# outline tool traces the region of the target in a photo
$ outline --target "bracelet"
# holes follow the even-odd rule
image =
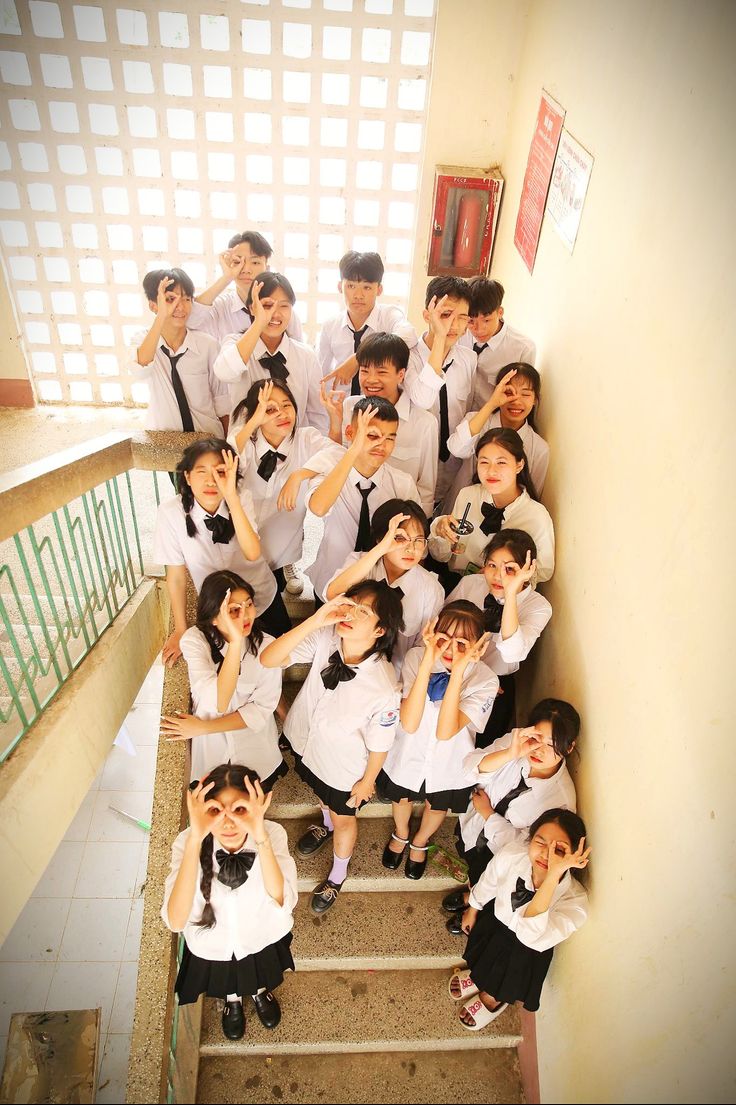
[[[267,837],[264,840],[260,841],[254,841],[255,845],[257,846],[261,846],[269,842]]]

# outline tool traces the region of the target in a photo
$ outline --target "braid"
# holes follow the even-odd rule
[[[200,864],[202,872],[200,888],[205,904],[201,919],[196,923],[198,927],[209,928],[213,927],[216,922],[214,910],[210,902],[211,889],[213,876],[213,838],[211,832],[203,839],[200,850]]]
[[[194,495],[190,486],[185,476],[185,462],[186,458],[184,456],[177,466],[175,474],[176,482],[176,486],[181,499],[182,507],[185,512],[186,518],[186,526],[188,537],[194,537],[197,533],[197,529],[193,521],[190,516],[190,512],[194,504]]]

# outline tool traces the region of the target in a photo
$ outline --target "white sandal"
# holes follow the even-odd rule
[[[508,1007],[507,1003],[500,1004],[496,1009],[492,1010],[488,1009],[480,998],[476,998],[464,1006],[462,1006],[459,1012],[459,1017],[461,1025],[469,1031],[478,1031],[486,1027],[500,1015]],[[461,1019],[463,1013],[472,1017],[474,1023],[469,1025]]]
[[[451,999],[456,1001],[469,999],[477,995],[479,990],[470,977],[471,973],[469,969],[462,970],[458,969],[453,972],[448,983],[448,992]],[[458,996],[452,992],[452,984],[456,979],[460,987],[460,993]]]

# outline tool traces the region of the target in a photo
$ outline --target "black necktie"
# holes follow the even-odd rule
[[[289,375],[289,371],[286,365],[286,360],[284,354],[279,351],[273,355],[267,354],[259,358],[259,362],[269,373],[272,379],[286,381]]]
[[[491,503],[481,502],[481,512],[483,516],[483,520],[480,525],[481,532],[487,536],[497,533],[500,529],[503,521],[504,513],[505,508],[498,508]]]
[[[439,394],[439,408],[440,418],[439,441],[439,457],[440,461],[444,462],[448,460],[450,455],[447,443],[449,435],[449,420],[447,390],[446,383],[443,382]],[[443,374],[445,374],[454,361],[450,360],[442,369]]]
[[[219,515],[206,515],[204,519],[205,526],[211,533],[211,539],[213,543],[228,544],[236,532],[231,518]]]
[[[359,330],[353,330],[352,327],[349,327],[353,335],[354,345],[354,354],[357,354],[358,349],[362,339],[368,328],[367,324]],[[351,395],[360,395],[359,370],[353,377],[351,385]]]
[[[489,593],[484,602],[485,620],[485,631],[491,633],[498,633],[500,630],[503,611],[503,606],[497,601],[492,593]]]
[[[264,453],[257,468],[257,475],[266,482],[270,481],[279,460],[284,461],[287,456],[274,450],[269,450]]]
[[[343,661],[338,651],[334,651],[330,656],[328,665],[321,669],[320,675],[324,686],[327,690],[334,690],[340,682],[352,680],[356,676],[357,672]]]
[[[235,889],[247,882],[248,876],[256,857],[255,852],[241,852],[232,854],[222,849],[218,849],[214,855],[220,868],[217,877],[218,881],[230,889]]]
[[[517,878],[516,889],[511,895],[511,900],[512,912],[514,912],[532,900],[535,895],[535,891],[528,888],[523,879],[520,877]]]
[[[398,595],[400,599],[404,600],[405,594],[403,590],[400,586],[397,586],[392,588],[394,591],[394,593]]]
[[[360,484],[356,484],[357,489],[362,498],[359,522],[354,551],[364,552],[373,547],[370,531],[370,513],[368,503],[368,496],[375,487],[375,483],[371,482],[368,488],[361,488]]]
[[[473,350],[478,356],[487,348],[488,344],[487,342],[481,344],[477,342],[473,344]]]
[[[519,797],[527,791],[531,789],[528,785],[523,775],[520,782],[512,789],[498,802],[494,805],[494,812],[500,816],[505,817],[508,807],[512,801]]]
[[[164,345],[161,345],[162,350],[170,361],[171,369],[171,379],[182,422],[182,431],[187,432],[193,432],[195,428],[182,381],[176,366],[178,362],[185,354],[187,350],[175,355]]]

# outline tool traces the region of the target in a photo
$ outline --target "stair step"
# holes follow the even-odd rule
[[[367,1054],[286,1055],[277,1054],[272,1058],[253,1055],[202,1056],[197,1086],[197,1102],[227,1105],[260,1105],[264,1102],[287,1101],[292,1105],[363,1105],[367,1102],[382,1105],[418,1103],[441,1105],[457,1099],[469,1105],[516,1105],[523,1102],[517,1054],[512,1048],[494,1048],[481,1050],[435,1053],[423,1051],[390,1052]]]
[[[310,818],[320,820],[318,800],[311,789],[296,773],[292,754],[286,750],[284,757],[290,769],[288,774],[276,784],[273,793],[273,798],[268,814],[269,819],[276,820],[299,818]],[[391,816],[391,804],[374,799],[360,811],[360,820],[379,817],[383,818]]]
[[[337,1053],[467,1050],[516,1047],[520,1041],[518,1010],[508,1009],[482,1032],[470,1032],[458,1021],[457,1006],[447,994],[448,970],[409,971],[373,971],[310,972],[288,976],[278,993],[283,1010],[282,1023],[273,1030],[264,1029],[251,1007],[246,1006],[247,1032],[242,1041],[228,1041],[222,1033],[221,1016],[214,1002],[204,1002],[200,1055],[237,1054],[255,1055]],[[458,1086],[460,1100],[465,1096]]]

